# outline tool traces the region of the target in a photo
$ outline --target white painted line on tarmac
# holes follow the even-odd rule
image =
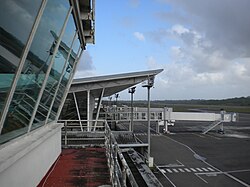
[[[214,170],[215,172],[215,170],[209,167],[207,169],[213,172]]]
[[[191,171],[195,172],[197,171],[193,168],[190,168]]]
[[[204,171],[199,168],[196,168],[197,171],[202,172]]]
[[[201,168],[203,171],[208,172],[209,170],[205,168]]]
[[[219,174],[223,174],[223,172],[219,172],[221,171],[217,172],[207,172],[199,173],[195,173],[198,175],[202,175],[213,176],[217,176]]]
[[[156,165],[157,168],[166,179],[170,182],[173,187],[176,187],[176,185],[168,178],[166,174],[162,172],[160,168],[157,166]]]
[[[250,170],[250,169],[245,169],[241,170],[228,171],[225,173],[234,173],[245,172],[249,172]]]
[[[185,171],[190,172],[191,172],[188,168],[184,168]]]
[[[179,173],[180,172],[176,169],[172,169],[175,173]]]
[[[179,168],[179,171],[184,172],[185,172],[183,169]]]
[[[208,184],[208,182],[200,176],[199,175],[195,173],[196,176],[204,182]]]
[[[248,184],[241,180],[235,177],[228,173],[225,173],[225,175],[238,182],[244,186],[249,187],[249,184]],[[185,147],[191,151],[192,153],[197,154],[194,150],[185,144],[173,139],[173,138],[168,137],[166,136],[162,136],[165,137],[167,139],[172,140],[172,141],[184,146]],[[211,170],[210,171],[212,170],[210,169],[214,170],[212,168],[216,169],[217,170],[220,172],[222,172],[222,171],[210,164],[204,160],[201,160],[201,161],[211,167],[213,167],[209,169]],[[203,180],[205,182],[202,178],[201,180]]]
[[[225,175],[233,179],[243,185],[247,187],[249,187],[250,185],[235,177],[228,173],[225,173]]]
[[[167,172],[163,169],[161,169],[159,170],[163,173],[165,173]]]
[[[233,176],[227,172],[226,172],[218,171],[220,172],[216,172],[202,173],[196,173],[195,175],[201,179],[203,178],[199,176],[202,175],[208,175],[217,176],[219,174],[223,174],[236,181],[246,187],[249,187],[250,185],[237,178]]]
[[[180,165],[178,166],[184,166],[184,164],[178,160],[176,160]]]
[[[168,171],[166,172],[173,173],[173,171],[169,169],[165,169]]]

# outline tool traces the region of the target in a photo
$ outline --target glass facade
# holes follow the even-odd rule
[[[73,65],[76,59],[76,55],[75,50],[70,48],[74,42],[78,43],[78,40],[73,40],[76,32],[74,21],[72,15],[70,15],[68,23],[58,49],[50,74],[49,78],[42,96],[36,116],[40,121],[38,122],[34,121],[34,126],[33,124],[32,129],[44,124],[48,117],[48,122],[55,120],[56,114],[57,114],[57,110],[61,102],[61,100],[65,90],[65,88],[68,82],[69,76],[72,72]],[[78,45],[77,51],[80,46]],[[50,111],[50,114],[47,113]]]
[[[4,104],[8,95],[8,93],[12,84],[15,73],[19,65],[20,59],[27,41],[39,8],[42,0],[27,1],[13,0],[1,0],[0,13],[0,117],[1,117]]]
[[[3,124],[0,124],[0,144],[14,138],[43,125],[47,122],[55,120],[59,107],[62,101],[63,96],[75,63],[77,58],[77,54],[80,48],[80,42],[78,37],[74,37],[77,30],[75,24],[72,13],[70,15],[64,33],[62,33],[64,24],[70,7],[68,0],[48,0],[42,15],[37,21],[39,22],[38,26],[20,75],[17,80],[17,84]],[[41,0],[27,1],[9,0],[5,0],[1,2],[0,11],[0,27],[1,31],[0,62],[0,113],[3,109],[10,89],[24,49],[29,38],[30,33],[41,4]],[[22,20],[22,13],[26,12],[26,20]],[[6,17],[10,18],[13,22],[9,21]],[[10,10],[11,8],[16,10]],[[22,29],[16,29],[17,27]]]
[[[75,60],[77,57],[78,50],[80,47],[80,43],[78,39],[74,41],[74,45],[73,46],[72,51],[67,62],[67,66],[63,73],[63,76],[61,81],[59,87],[57,94],[55,95],[56,97],[54,102],[53,105],[49,118],[49,120],[54,120],[56,116],[54,115],[57,114],[58,109],[61,102],[61,100],[65,91],[65,89],[69,80],[70,76],[73,72],[72,72],[75,65]]]

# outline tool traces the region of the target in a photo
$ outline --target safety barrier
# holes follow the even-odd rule
[[[124,187],[129,186],[138,187],[137,183],[124,157],[121,150],[118,145],[114,136],[106,120],[98,120],[95,130],[90,124],[97,121],[95,120],[91,121],[83,120],[59,120],[58,122],[64,123],[64,126],[62,130],[63,141],[66,146],[77,146],[77,145],[73,145],[68,142],[73,138],[68,136],[73,135],[77,137],[72,140],[86,140],[84,141],[104,140],[104,145],[106,149],[106,155],[110,171],[110,175],[112,184],[112,186],[117,187]],[[89,133],[88,130],[92,130]]]

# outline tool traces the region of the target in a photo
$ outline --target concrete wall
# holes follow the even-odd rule
[[[38,185],[49,169],[59,156],[61,152],[61,124],[52,124],[40,128],[33,132],[27,135],[14,140],[0,147],[0,187],[33,187]]]

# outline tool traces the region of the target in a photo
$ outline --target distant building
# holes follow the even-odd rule
[[[94,43],[94,0],[36,0],[30,1],[8,0],[2,0],[0,8],[0,100],[0,187],[11,186],[36,186],[57,158],[61,151],[61,125],[56,123],[69,88],[79,59],[87,43]]]

